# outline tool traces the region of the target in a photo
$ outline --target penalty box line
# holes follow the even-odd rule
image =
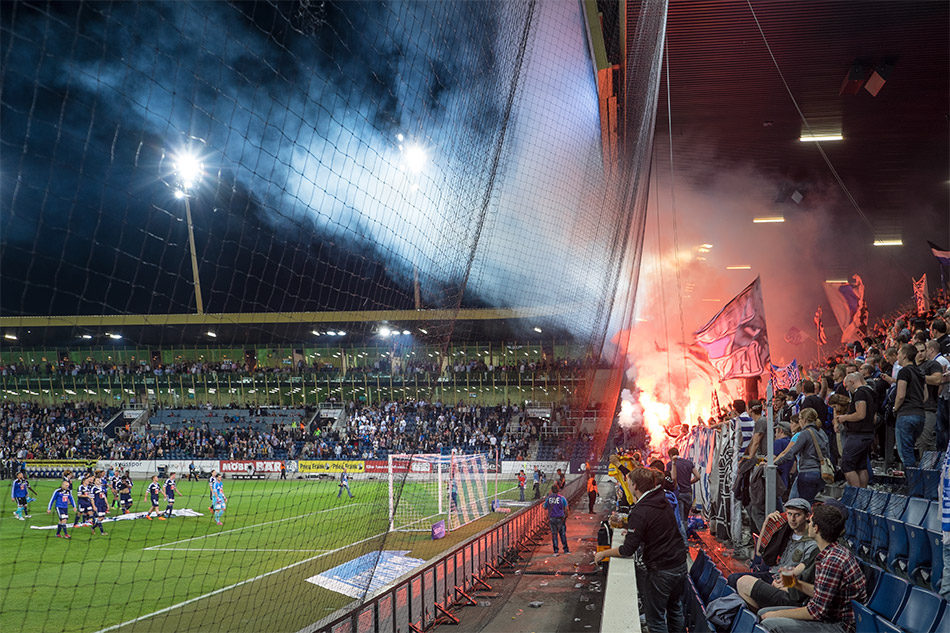
[[[152,551],[172,548],[171,546],[219,536],[226,534],[283,522],[295,520],[323,513],[330,512],[346,508],[352,508],[369,504],[363,503],[353,503],[290,517],[268,521],[252,525],[235,528],[220,532],[203,535],[143,548],[143,551]],[[193,548],[198,551],[201,548]]]
[[[136,618],[97,631],[94,633],[107,633],[145,620],[186,606],[206,598],[211,597],[270,576],[333,554],[375,539],[383,537],[390,532],[385,531],[380,533],[346,545],[305,559],[227,586],[218,589]]]

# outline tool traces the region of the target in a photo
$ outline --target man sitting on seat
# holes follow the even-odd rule
[[[770,593],[766,589],[779,586],[775,582],[781,583],[779,572],[783,568],[800,567],[799,572],[817,555],[817,542],[808,536],[808,518],[812,507],[806,500],[799,498],[791,498],[785,505],[785,516],[786,524],[776,530],[762,554],[763,562],[770,566],[768,570],[733,574],[729,576],[728,581],[751,606],[778,606],[790,603],[784,602],[764,604],[755,599],[752,590],[757,582],[761,582],[758,594]],[[783,520],[782,515],[776,512],[766,518],[766,525]]]
[[[809,526],[809,535],[816,540],[820,551],[815,560],[814,575],[814,585],[797,579],[792,583],[801,593],[810,597],[805,606],[764,608],[759,612],[762,627],[769,631],[780,631],[784,633],[854,633],[855,621],[851,601],[866,602],[867,597],[865,577],[855,557],[843,546],[836,542],[845,529],[845,516],[830,504],[822,504],[814,509]]]

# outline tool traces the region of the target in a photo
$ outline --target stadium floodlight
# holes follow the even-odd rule
[[[122,335],[117,333],[107,333],[108,337],[114,340],[118,340],[122,339]]]
[[[874,246],[882,247],[893,246],[902,246],[903,244],[902,239],[878,239],[873,242]]]
[[[92,335],[88,334],[82,334],[80,338],[87,340],[89,340],[93,338]]]
[[[207,331],[206,333],[208,337],[216,338],[217,336],[217,334],[213,331]]]
[[[426,335],[428,334],[428,332],[427,330],[423,328],[419,328],[419,332]]]
[[[316,336],[320,336],[322,334],[319,331],[315,330],[314,329],[311,333]]]
[[[10,333],[6,333],[5,335],[4,333],[4,338],[8,340],[18,340],[17,336],[14,334]]]
[[[425,168],[428,161],[428,157],[425,148],[420,145],[414,143],[406,146],[403,150],[403,161],[406,168],[411,172],[416,173],[420,172]]]
[[[198,184],[203,174],[203,166],[199,158],[191,152],[183,151],[176,155],[173,162],[180,186],[182,191],[186,193]]]
[[[533,330],[537,333],[542,333],[542,329],[539,327],[534,327]]]
[[[733,265],[731,266],[726,266],[726,270],[751,270],[751,265]]]
[[[379,335],[385,338],[390,336],[392,334],[392,330],[389,328],[385,326],[379,328]]]
[[[403,330],[402,333],[403,335],[407,336],[411,334],[409,330]]]
[[[325,333],[329,336],[336,336],[336,332],[331,330],[329,330]]]
[[[753,223],[759,224],[766,223],[785,223],[785,216],[765,216],[763,217],[757,217],[753,218]]]
[[[341,330],[336,332],[337,336],[345,336],[346,334],[346,332]]]

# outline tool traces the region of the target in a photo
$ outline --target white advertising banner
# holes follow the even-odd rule
[[[566,476],[569,471],[569,461],[503,461],[501,465],[501,474],[517,474],[520,470],[524,470],[529,479],[529,485],[531,485],[531,477],[536,465],[546,476],[548,481],[551,481],[552,476],[559,467]]]

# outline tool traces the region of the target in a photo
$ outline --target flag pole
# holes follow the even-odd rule
[[[768,380],[766,396],[767,404],[767,459],[765,473],[765,514],[767,516],[776,510],[776,467],[774,463],[774,445],[775,435],[774,431],[773,394],[773,379]]]

